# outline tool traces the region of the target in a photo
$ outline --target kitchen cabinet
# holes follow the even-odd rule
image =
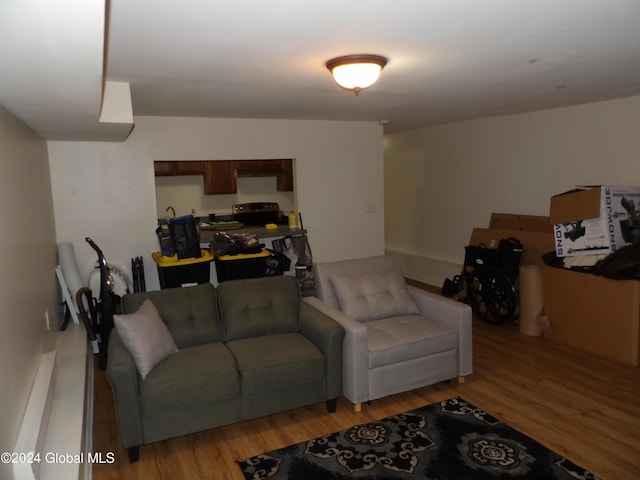
[[[293,191],[294,187],[293,170],[293,159],[269,159],[265,160],[225,160],[193,161],[186,160],[174,161],[154,161],[155,176],[202,175],[204,178],[204,193],[209,195],[222,194],[234,194],[237,190],[237,176],[249,177],[277,176],[277,191]]]
[[[204,164],[207,162],[197,161],[154,161],[154,171],[156,176],[167,176],[190,175],[204,175]]]
[[[175,162],[171,161],[154,161],[154,168],[155,176],[171,176],[175,175]]]
[[[236,180],[233,161],[223,161],[213,161],[201,162],[205,164],[204,169],[204,193],[209,195],[216,194],[232,194],[237,192]]]
[[[293,163],[292,159],[270,159],[268,160],[244,160],[234,161],[234,166],[236,173],[236,177],[248,177],[277,176],[277,191],[293,191]]]
[[[190,175],[204,175],[204,162],[198,161],[154,161],[154,168],[155,176],[167,176]]]
[[[294,191],[293,170],[293,163],[291,159],[284,159],[286,160],[281,160],[281,164],[284,174],[278,177],[277,182],[277,191]]]
[[[197,161],[174,161],[175,175],[204,175],[205,171],[205,166],[207,162]]]
[[[244,170],[249,171],[249,170],[254,171],[258,171],[259,169],[263,169],[268,168],[273,165],[273,160],[238,160],[234,162],[235,168],[240,171]]]

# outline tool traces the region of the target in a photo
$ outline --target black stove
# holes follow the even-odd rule
[[[246,227],[257,226],[263,226],[270,223],[279,223],[280,217],[280,211],[278,203],[272,202],[253,202],[251,203],[236,204],[232,206],[232,212],[233,220],[240,222]]]

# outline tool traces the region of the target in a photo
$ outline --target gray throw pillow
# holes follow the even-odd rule
[[[123,343],[135,361],[136,367],[142,378],[149,374],[156,365],[168,357],[176,353],[178,349],[172,336],[160,316],[157,309],[150,299],[146,299],[135,313],[114,315],[114,323],[117,331],[121,338]]]
[[[404,279],[399,271],[370,274],[361,274],[353,276],[335,276],[330,279],[339,304],[340,310],[347,315],[361,322],[404,315],[415,315],[420,313],[417,306],[410,297]]]

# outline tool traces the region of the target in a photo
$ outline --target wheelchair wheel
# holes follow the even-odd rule
[[[498,269],[491,267],[485,267],[478,272],[480,276],[482,300],[486,309],[486,315],[483,316],[483,320],[496,324],[502,324],[514,320],[517,308],[517,295],[514,286],[504,272]]]
[[[474,312],[480,316],[483,316],[485,312],[482,295],[482,279],[474,269],[469,271],[465,271],[461,277],[461,282],[459,294],[460,301],[469,305]]]

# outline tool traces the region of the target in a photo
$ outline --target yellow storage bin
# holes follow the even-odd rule
[[[222,282],[227,280],[253,278],[264,277],[266,269],[266,259],[271,254],[263,248],[260,252],[248,254],[227,255],[217,256],[215,259],[215,263],[218,282]]]
[[[157,265],[160,284],[161,289],[190,286],[210,282],[210,262],[215,259],[209,250],[203,249],[201,258],[194,258],[178,259],[178,255],[170,256],[165,256],[160,252],[153,252],[152,257]]]

